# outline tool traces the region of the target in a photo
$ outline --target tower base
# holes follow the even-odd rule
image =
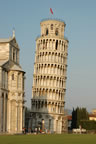
[[[67,121],[66,116],[63,115],[65,114],[51,114],[47,113],[31,112],[30,124],[29,128],[30,127],[32,131],[39,132],[51,133],[55,133],[60,134],[64,132],[67,132]]]

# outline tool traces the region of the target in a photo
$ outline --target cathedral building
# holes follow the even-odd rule
[[[46,20],[41,21],[40,26],[41,24],[41,36],[37,37],[36,42],[36,50],[34,67],[33,82],[32,90],[31,111],[31,126],[32,130],[39,127],[42,131],[46,130],[52,133],[61,133],[65,131],[66,127],[66,118],[64,110],[65,102],[66,85],[66,81],[67,77],[66,76],[67,68],[68,42],[64,35],[65,25],[64,21],[53,19],[55,20],[50,19],[46,19]]]
[[[13,30],[13,36],[7,39],[0,39],[0,133],[21,133],[24,126],[24,78],[25,80],[24,76],[25,72],[22,69],[19,62],[19,52],[20,50],[17,42],[15,37],[15,33]]]

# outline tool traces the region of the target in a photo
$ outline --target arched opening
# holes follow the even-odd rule
[[[46,29],[46,35],[48,35],[48,29]]]
[[[15,50],[13,48],[13,61],[15,61]]]
[[[12,74],[12,80],[14,80],[14,74]]]
[[[57,51],[58,45],[58,40],[56,40],[56,44],[55,48]]]
[[[56,28],[55,34],[58,35],[58,28]]]
[[[53,24],[51,24],[51,30],[53,30]]]

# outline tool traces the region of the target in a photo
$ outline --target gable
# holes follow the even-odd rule
[[[19,49],[19,46],[17,42],[15,37],[13,37],[10,42],[10,45],[18,49]]]

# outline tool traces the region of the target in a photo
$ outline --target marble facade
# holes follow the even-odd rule
[[[15,37],[15,33],[13,31],[13,36],[7,39],[0,39],[0,133],[21,133],[24,126],[24,88],[24,81],[25,77],[24,76],[25,72],[22,69],[19,62],[19,52],[20,50],[17,42]]]
[[[68,41],[64,36],[65,24],[63,21],[57,20],[53,20],[49,19],[47,20],[41,21],[40,25],[41,27],[41,36],[37,37],[36,40],[36,50],[34,67],[33,82],[32,92],[31,109],[31,127],[34,132],[34,129],[39,127],[40,129],[45,130],[45,129],[50,132],[53,133],[61,133],[65,131],[66,131],[66,121],[64,109],[65,103],[66,83],[67,62],[68,48]]]

